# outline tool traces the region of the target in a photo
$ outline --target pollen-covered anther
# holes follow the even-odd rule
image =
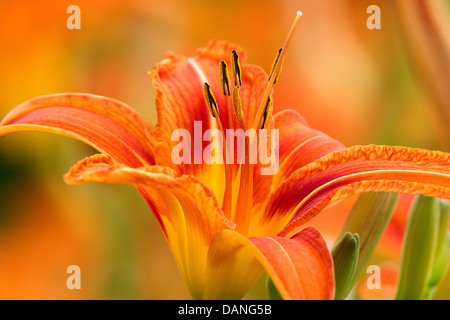
[[[233,77],[235,86],[240,86],[242,85],[241,78],[241,68],[239,60],[239,56],[236,51],[237,50],[232,50],[231,58],[232,68]]]
[[[269,97],[267,101],[263,116],[263,119],[261,129],[264,129],[266,126],[270,115],[272,110],[272,99],[269,95]]]
[[[238,85],[233,88],[233,105],[236,117],[239,122],[242,122],[243,120],[243,108],[241,99],[240,94],[240,85],[239,87]]]
[[[268,79],[270,80],[272,77],[281,55],[281,53],[283,49],[281,47],[278,51],[271,68],[270,74]],[[283,65],[284,61],[284,57],[283,57],[280,63],[280,65],[274,79],[273,84],[277,84],[275,83],[277,82],[279,77],[282,70]]]
[[[220,64],[220,79],[222,91],[225,96],[230,96],[231,92],[230,91],[230,87],[228,70],[227,65],[225,62],[226,61],[221,61]]]
[[[210,110],[212,116],[215,117],[217,116],[215,115],[219,115],[219,111],[217,103],[211,91],[211,87],[210,86],[206,81],[203,85],[203,89],[204,93],[205,101],[207,105]]]

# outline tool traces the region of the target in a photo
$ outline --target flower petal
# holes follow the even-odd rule
[[[271,198],[266,196],[272,192],[286,179],[296,170],[308,164],[333,151],[346,149],[341,143],[318,130],[311,129],[304,118],[295,110],[286,109],[273,115],[273,125],[275,130],[279,130],[278,158],[279,164],[278,172],[274,176],[270,175],[263,176],[259,174],[260,170],[260,165],[255,171],[254,179],[255,183],[254,189],[254,209],[251,214],[255,217],[250,224],[250,235],[259,236],[270,234],[275,234],[281,230],[271,222],[266,225],[262,233],[261,222],[267,221],[263,218],[266,214],[265,208]]]
[[[343,144],[327,135],[319,130],[311,129],[304,118],[300,114],[294,110],[286,109],[274,115],[275,126],[279,131],[279,157],[280,166],[279,171],[275,178],[275,182],[277,185],[287,178],[296,170],[310,163],[331,152],[346,149]]]
[[[356,146],[331,153],[296,171],[274,192],[266,210],[267,214],[263,223],[267,224],[271,221],[280,227],[293,219],[279,235],[285,235],[312,218],[330,203],[359,193],[371,191],[385,191],[416,194],[422,194],[433,197],[450,198],[450,154],[438,151],[432,151],[402,147],[378,146],[373,145],[369,146]]]
[[[151,135],[151,125],[144,120],[139,114],[128,106],[114,99],[90,94],[55,94],[34,98],[18,106],[9,113],[0,124],[0,136],[11,132],[26,131],[38,131],[62,134],[82,141],[105,153],[109,154],[117,161],[133,167],[137,167],[154,163],[153,145]]]
[[[332,257],[321,234],[315,228],[307,228],[302,231],[290,239],[276,236],[274,237],[255,237],[249,239],[259,252],[258,257],[282,296],[286,299],[328,300],[334,298],[334,277]]]
[[[219,115],[224,127],[228,127],[226,121],[226,100],[221,91],[219,72],[219,61],[230,59],[231,50],[235,49],[242,53],[242,49],[228,43],[213,41],[206,48],[200,49],[197,56],[188,58],[169,52],[161,62],[157,64],[148,72],[153,81],[153,85],[156,89],[156,104],[158,119],[155,128],[155,148],[162,149],[158,152],[157,164],[166,165],[178,170],[170,158],[171,151],[177,143],[171,140],[172,133],[178,129],[187,129],[190,133],[194,133],[194,122],[198,120],[202,124],[200,141],[203,145],[202,152],[207,143],[202,141],[204,131],[217,126],[213,125],[214,119],[205,101],[203,87],[204,82],[208,82],[219,107]],[[192,173],[198,166],[186,166],[182,173]]]
[[[224,229],[230,229],[235,227],[225,217],[213,193],[200,181],[195,176],[179,175],[173,170],[167,167],[155,166],[144,167],[137,169],[118,164],[112,163],[112,159],[104,155],[97,155],[82,160],[69,171],[64,177],[67,184],[78,184],[88,182],[96,182],[135,185],[148,202],[162,228],[173,253],[182,275],[193,297],[198,298],[202,296],[205,278],[206,258],[209,246],[216,234]]]
[[[255,257],[254,248],[248,240],[240,233],[233,230],[229,230],[225,229],[217,234],[217,235],[211,243],[208,255],[206,272],[205,289],[203,299],[229,299],[234,300],[241,299],[262,274],[264,270],[261,264]]]
[[[272,237],[254,237],[247,239],[240,234],[232,230],[224,230],[216,236],[212,244],[208,256],[207,281],[208,288],[206,298],[240,298],[256,280],[261,274],[262,269],[258,267],[257,260],[264,267],[284,299],[332,299],[334,295],[334,278],[332,258],[324,240],[318,231],[313,228],[309,228],[304,230],[290,239],[276,236]]]

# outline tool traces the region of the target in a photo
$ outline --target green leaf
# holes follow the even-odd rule
[[[450,264],[448,263],[450,251],[450,233],[447,233],[447,238],[446,245],[443,247],[446,247],[448,252],[447,253],[446,262],[446,270],[445,268],[442,276],[441,276],[437,285],[435,286],[433,294],[431,295],[431,299],[436,300],[449,300],[450,298]]]
[[[450,211],[450,204],[444,200],[440,200],[439,232],[438,232],[434,263],[429,285],[430,288],[436,286],[446,270],[448,262],[450,251],[450,239],[448,234],[448,230]]]
[[[352,288],[354,275],[358,261],[359,251],[359,235],[346,232],[337,242],[332,251],[332,255],[334,263],[335,279],[335,300],[342,300],[346,298]]]
[[[384,231],[389,223],[395,208],[398,198],[398,193],[374,192],[370,192],[361,194],[355,204],[345,222],[337,239],[341,239],[346,232],[359,235],[359,256],[351,286],[353,286],[363,270],[363,268],[372,254]]]
[[[267,275],[266,284],[266,289],[270,300],[283,300],[283,299],[281,295],[274,284],[269,275]]]
[[[424,299],[426,296],[428,285],[430,279],[435,258],[439,227],[440,207],[438,199],[418,195],[415,200],[410,211],[403,242],[402,254],[400,266],[400,271],[396,299],[401,300],[411,300]]]
[[[440,286],[443,278],[450,265],[449,266],[450,250],[450,233],[448,233],[446,239],[445,243],[442,248],[439,257],[434,264],[432,274],[430,278],[429,289],[430,293],[429,296],[432,296],[434,291],[437,290],[437,287]]]

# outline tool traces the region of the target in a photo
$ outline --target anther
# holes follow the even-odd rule
[[[282,51],[282,49],[281,47],[278,51],[276,56],[271,67],[270,73],[268,78],[269,80],[272,76],[276,65],[278,61]]]
[[[205,98],[206,103],[210,110],[213,117],[216,117],[216,114],[219,115],[219,111],[217,103],[211,91],[210,85],[206,82],[203,85],[204,96]]]
[[[239,122],[242,122],[243,120],[243,110],[242,103],[240,95],[240,86],[236,85],[233,89],[233,105],[236,117]]]
[[[281,53],[283,49],[281,47],[278,51],[271,68],[270,74],[268,79],[270,80],[273,75],[274,71],[280,57]],[[280,75],[283,66],[284,60],[284,55],[283,57],[278,70],[275,76],[275,78],[273,82],[273,84],[276,84]]]
[[[239,56],[235,50],[232,50],[232,58],[231,56],[232,67],[233,77],[235,86],[239,85],[240,86],[242,85],[241,80],[241,69],[239,61]]]
[[[220,64],[220,78],[223,95],[230,96],[230,89],[229,78],[228,69],[226,64],[225,61],[221,61]]]
[[[263,119],[261,129],[264,129],[267,124],[272,107],[272,100],[270,96],[269,96],[267,101],[263,116]]]

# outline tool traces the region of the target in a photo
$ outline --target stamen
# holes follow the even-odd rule
[[[273,84],[274,86],[277,82],[282,70],[284,62],[285,57],[283,57],[281,61],[280,66],[274,80]]]
[[[302,16],[302,12],[297,10],[297,13],[284,44],[275,60],[275,64],[272,68],[271,74],[269,78],[268,84],[264,93],[263,98],[261,101],[261,104],[258,109],[252,125],[252,127],[256,129],[262,123],[264,114],[271,90],[274,84],[278,78],[285,55],[290,42],[292,38],[294,32],[299,21],[300,16]]]
[[[243,122],[243,108],[241,99],[240,94],[240,85],[239,87],[238,85],[233,88],[233,105],[236,117],[239,122]]]
[[[232,58],[231,56],[232,67],[233,77],[235,86],[239,85],[240,86],[242,85],[241,80],[241,69],[239,61],[239,56],[235,50],[232,50]]]
[[[206,103],[210,110],[213,117],[216,117],[216,115],[219,115],[219,111],[217,103],[211,91],[210,85],[206,82],[205,81],[203,87],[204,91],[204,95]]]
[[[261,129],[264,129],[268,121],[268,119],[272,109],[272,100],[270,96],[269,96],[265,109],[263,117],[263,121],[262,124]]]
[[[277,65],[280,55],[282,51],[282,49],[281,47],[278,51],[276,56],[271,67],[271,70],[268,78],[269,80],[272,76],[276,65]],[[279,71],[278,74],[280,73]],[[277,76],[276,79],[278,76],[277,74]]]
[[[221,83],[222,91],[225,96],[230,96],[230,92],[229,77],[227,66],[225,62],[226,61],[221,61],[220,64],[220,79]]]

